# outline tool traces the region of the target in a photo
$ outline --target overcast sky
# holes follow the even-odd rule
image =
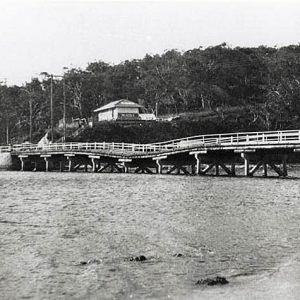
[[[300,43],[300,1],[261,1],[231,0],[182,2],[166,1],[145,2],[79,1],[6,1],[0,0],[0,81],[6,78],[8,84],[21,84],[40,73],[44,71],[56,74],[62,74],[64,67],[78,67],[85,68],[89,62],[101,60],[110,63],[118,63],[127,59],[142,58],[147,54],[160,54],[169,49],[187,50],[201,46],[205,47],[219,44],[225,42],[232,46],[257,46],[261,45],[280,46]]]

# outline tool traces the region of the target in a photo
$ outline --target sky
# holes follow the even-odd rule
[[[265,45],[278,47],[293,44],[300,44],[300,1],[279,1],[263,0],[259,1],[233,0],[179,1],[138,1],[134,2],[120,1],[86,1],[30,0],[26,1],[0,0],[0,82],[6,81],[8,85],[21,85],[44,72],[62,75],[64,67],[85,69],[89,62],[102,61],[113,64],[117,64],[123,61],[142,58],[147,54],[162,54],[165,50],[176,49],[183,51],[195,48],[213,46],[225,42],[232,47],[241,46],[254,46]]]

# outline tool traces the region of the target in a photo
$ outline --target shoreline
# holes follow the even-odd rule
[[[206,299],[219,300],[223,299],[232,300],[251,300],[255,299],[260,300],[270,300],[277,299],[294,300],[299,299],[300,291],[300,261],[299,257],[293,257],[287,261],[278,265],[272,272],[272,270],[262,273],[251,275],[228,275],[229,284],[225,286],[213,287],[207,287],[203,289],[195,290],[191,296],[175,298],[178,300],[187,300]]]

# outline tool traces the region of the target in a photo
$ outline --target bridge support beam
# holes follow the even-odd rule
[[[155,160],[157,167],[157,174],[162,174],[162,167],[163,167],[161,162],[163,159],[167,159],[167,156],[157,156],[159,157],[155,157],[151,159]]]
[[[71,172],[72,172],[73,168],[72,170],[73,161],[72,163],[72,158],[70,157],[68,157],[68,171]]]
[[[40,155],[40,157],[44,159],[45,163],[45,171],[48,172],[49,170],[49,161],[51,157],[51,155]]]
[[[243,158],[244,162],[244,176],[248,176],[250,175],[249,173],[250,169],[248,168],[250,168],[249,159],[246,153],[241,153],[241,157]]]
[[[140,173],[145,174],[143,173],[153,174],[153,171],[149,168],[143,165],[138,166],[135,170],[134,173]]]
[[[91,158],[92,166],[92,172],[96,172],[97,168],[96,170],[96,165],[95,158]]]
[[[91,159],[92,167],[92,172],[97,172],[99,169],[100,160],[100,156],[96,155],[90,155],[89,158]]]
[[[17,156],[19,157],[21,164],[21,171],[25,171],[25,159],[28,158],[28,155],[21,155]]]
[[[262,166],[263,162],[264,161],[260,161],[250,169],[248,173],[248,176],[253,176],[256,171]]]
[[[48,172],[49,170],[49,162],[48,158],[45,157],[44,159],[45,161],[45,171]]]
[[[219,176],[222,169],[227,175],[231,176],[235,176],[235,162],[232,160],[235,158],[230,157],[224,158],[222,153],[215,152],[209,153],[208,154],[206,150],[201,150],[203,151],[189,152],[190,155],[194,155],[196,162],[195,166],[197,170],[195,170],[197,175],[205,175],[214,168],[214,175]],[[206,162],[206,166],[202,169],[201,165],[203,161]],[[229,163],[230,167],[225,166]]]
[[[118,160],[118,161],[122,163],[123,167],[124,173],[128,173],[128,171],[129,163],[132,162],[132,159],[122,158]]]
[[[38,163],[36,159],[34,162],[34,167],[33,172],[39,171],[38,170]]]
[[[115,170],[118,173],[123,173],[123,169],[119,167],[114,163],[113,162],[109,162],[105,164],[98,169],[97,172],[100,173],[104,172],[106,170],[110,169],[110,172],[113,173],[114,173]]]
[[[264,170],[263,176],[266,177],[268,176],[268,171],[267,164],[264,160],[263,163],[263,172]]]
[[[71,172],[73,171],[73,162],[75,155],[76,154],[70,153],[66,154],[63,155],[66,157],[67,157],[68,163],[68,171]]]
[[[191,174],[187,169],[182,163],[175,163],[173,167],[169,170],[168,170],[166,174],[172,174],[175,170],[175,174],[180,175],[182,170],[184,175],[191,175]]]
[[[275,157],[277,156],[272,156],[272,154],[267,154],[255,155],[251,156],[250,154],[242,153],[241,155],[244,160],[245,174],[245,176],[251,177],[252,176],[260,169],[262,168],[262,176],[267,177],[268,175],[269,170],[272,170],[280,176],[282,177],[286,177],[288,175],[287,170],[287,163],[288,155],[286,154],[281,155],[281,160]],[[250,156],[252,161],[256,161],[253,167],[251,169],[250,166]],[[282,163],[282,169],[280,166]]]
[[[215,172],[216,170],[215,175],[218,176],[219,176],[219,163],[215,163]]]
[[[162,174],[162,167],[161,160],[157,159],[156,161],[157,167],[157,172],[158,174]]]
[[[193,155],[194,155],[194,156],[196,160],[196,169],[195,171],[196,175],[200,175],[202,174],[201,165],[201,155],[203,155],[207,154],[207,151],[206,150],[202,150],[202,151],[191,152],[188,154]]]

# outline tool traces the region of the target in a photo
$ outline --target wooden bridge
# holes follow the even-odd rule
[[[284,177],[288,175],[287,168],[287,163],[300,163],[300,130],[290,130],[288,131],[278,131],[233,133],[196,136],[158,143],[146,144],[112,143],[59,143],[51,144],[40,147],[34,144],[25,144],[0,147],[0,152],[10,152],[14,169],[24,171],[71,171],[145,173],[200,175],[226,175],[233,176],[237,175],[252,176],[257,173],[263,176],[269,176],[267,172]]]

